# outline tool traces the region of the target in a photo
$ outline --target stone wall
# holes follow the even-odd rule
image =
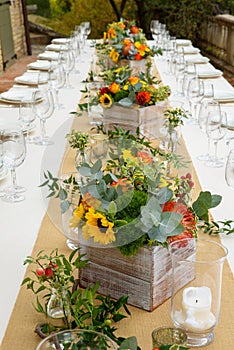
[[[14,46],[14,51],[17,59],[18,58],[19,58],[26,53],[25,29],[24,26],[23,14],[21,0],[14,0],[10,6],[10,10],[11,20],[13,38]],[[0,75],[3,70],[3,63],[2,56],[1,41],[0,43]]]
[[[223,14],[212,17],[207,18],[207,21],[203,23],[201,30],[200,40],[199,45],[203,53],[210,58],[212,63],[216,66],[221,69],[228,74],[234,74],[234,16],[227,14]]]

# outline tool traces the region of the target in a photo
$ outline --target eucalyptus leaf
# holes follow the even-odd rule
[[[102,162],[99,158],[94,164],[91,169],[91,173],[94,174],[98,173],[101,169],[102,167]]]
[[[61,212],[64,213],[68,210],[70,206],[70,202],[68,201],[62,201],[60,204]]]
[[[127,97],[125,98],[124,98],[118,101],[118,104],[122,105],[120,106],[128,107],[132,105],[133,104],[132,100]]]
[[[158,199],[160,204],[163,204],[169,201],[172,196],[172,192],[173,193],[167,186],[160,188],[158,192]]]
[[[108,207],[108,213],[115,214],[117,211],[117,207],[114,201],[111,201],[111,202]]]
[[[161,216],[161,220],[159,229],[161,230],[159,231],[164,231],[167,236],[172,236],[177,235],[183,232],[185,228],[184,227],[181,223],[182,217],[182,215],[178,213],[172,212],[163,212]]]
[[[79,167],[79,173],[83,176],[90,177],[92,175],[91,168],[88,166],[83,166]]]
[[[132,336],[127,338],[120,344],[119,349],[120,350],[137,350],[138,348],[137,340],[135,336]]]

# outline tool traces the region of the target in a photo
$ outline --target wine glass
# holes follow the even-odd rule
[[[196,76],[189,80],[187,91],[187,94],[189,102],[191,115],[191,121],[193,124],[197,124],[197,107],[199,103],[202,99],[204,94],[204,85],[202,80],[197,76]]]
[[[63,67],[58,65],[58,66],[49,72],[49,84],[51,88],[54,93],[53,95],[54,97],[54,109],[58,109],[56,110],[63,108],[62,104],[59,103],[58,94],[59,96],[59,89],[63,87],[65,83],[65,73]]]
[[[24,136],[22,130],[13,130],[7,129],[2,132],[2,156],[3,164],[10,170],[11,176],[11,185],[4,190],[4,195],[2,198],[3,201],[10,202],[12,203],[21,201],[26,198],[19,192],[24,192],[25,188],[17,185],[16,176],[16,168],[20,166],[23,162],[25,158],[26,154],[26,149]]]
[[[219,102],[212,100],[213,101],[205,100],[201,103],[198,115],[198,124],[202,132],[206,134],[207,138],[207,152],[198,156],[197,159],[203,161],[208,161],[210,158],[210,139],[207,134],[206,126],[207,122],[207,118],[209,113],[215,115],[221,113]]]
[[[53,144],[53,143],[47,135],[46,137],[45,123],[47,119],[51,117],[54,111],[54,103],[52,91],[51,89],[40,91],[42,90],[36,90],[33,94],[33,111],[36,117],[40,119],[41,132],[40,136],[34,138],[34,143],[38,145],[49,145]]]
[[[31,125],[32,127],[32,122],[34,121],[36,117],[34,112],[33,111],[32,102],[26,102],[22,101],[19,108],[19,118],[23,123],[25,126],[26,130],[26,134],[25,139],[26,143],[32,143],[34,142],[32,137],[29,136],[30,130]]]
[[[68,47],[68,50],[59,52],[59,55],[58,62],[60,66],[61,64],[65,72],[65,83],[63,87],[64,88],[69,89],[73,88],[70,83],[69,78],[70,73],[74,67],[75,63],[75,58],[73,50],[70,50]]]
[[[210,167],[221,167],[225,164],[223,160],[218,158],[217,150],[218,142],[219,141],[223,138],[226,132],[226,129],[221,125],[226,125],[227,123],[227,116],[226,112],[221,112],[221,109],[220,112],[216,114],[210,113],[209,111],[207,119],[206,128],[206,129],[208,137],[212,140],[214,145],[215,151],[214,157],[208,160],[205,164]]]
[[[228,156],[225,169],[225,178],[227,185],[233,189],[234,189],[234,149],[231,149]]]

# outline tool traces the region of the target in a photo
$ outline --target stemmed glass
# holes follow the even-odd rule
[[[180,97],[182,97],[184,96],[183,89],[183,83],[185,68],[186,65],[185,64],[184,56],[182,55],[178,55],[178,58],[177,56],[174,63],[175,67],[175,70],[174,70],[176,82],[176,90],[172,95]]]
[[[198,124],[202,132],[205,133],[208,137],[206,126],[207,122],[208,114],[218,115],[221,113],[220,106],[218,102],[213,100],[209,101],[205,100],[201,103],[198,115]],[[198,156],[197,159],[203,161],[208,161],[210,158],[210,139],[211,138],[207,137],[207,152]]]
[[[36,90],[33,94],[33,111],[36,117],[40,119],[41,132],[40,136],[34,138],[34,143],[38,145],[49,145],[53,144],[53,143],[46,134],[45,125],[46,120],[51,117],[54,111],[54,103],[52,91],[51,89],[40,91],[42,90]]]
[[[54,97],[54,109],[58,109],[57,110],[62,108],[62,104],[59,103],[58,97],[59,93],[59,89],[63,87],[65,83],[65,73],[63,67],[58,65],[58,66],[49,72],[49,84],[51,88],[54,93],[53,95]]]
[[[224,161],[222,159],[218,159],[217,152],[218,141],[220,141],[224,136],[226,132],[226,129],[221,125],[226,125],[227,123],[227,116],[226,112],[222,112],[220,111],[219,113],[215,114],[209,112],[208,115],[206,125],[206,129],[208,137],[212,140],[215,148],[215,153],[213,158],[208,160],[206,163],[207,166],[212,167],[220,167],[224,165]]]
[[[228,156],[225,169],[225,178],[227,185],[233,189],[234,189],[234,149],[231,149]]]
[[[156,22],[153,22],[151,28],[150,27],[153,39],[154,40],[156,45],[158,45],[159,41],[159,39],[161,32],[160,23],[158,21],[154,21]]]
[[[73,88],[70,83],[69,78],[70,73],[74,67],[75,63],[74,51],[68,48],[68,50],[59,52],[59,55],[58,62],[60,66],[61,64],[65,72],[65,83],[63,87],[64,88],[69,89]]]
[[[4,130],[2,133],[2,156],[3,164],[10,170],[11,176],[11,185],[4,190],[4,195],[2,198],[3,201],[10,202],[12,203],[21,201],[26,198],[20,193],[25,191],[24,187],[17,185],[16,176],[16,168],[20,166],[23,162],[25,158],[26,154],[26,149],[24,136],[22,130]]]
[[[204,86],[203,81],[196,76],[189,80],[187,91],[187,95],[189,100],[190,110],[192,118],[191,122],[192,122],[195,124],[197,124],[197,107],[199,103],[202,99],[204,94]]]
[[[35,120],[36,116],[34,112],[33,111],[32,102],[24,102],[23,100],[21,105],[20,103],[19,112],[19,118],[25,125],[26,129],[26,133],[25,140],[27,143],[32,143],[34,142],[32,137],[29,136],[30,130],[31,125],[32,127],[32,122]]]

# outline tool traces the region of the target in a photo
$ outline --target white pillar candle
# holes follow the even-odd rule
[[[182,313],[185,324],[190,327],[198,329],[206,329],[215,323],[215,317],[211,311],[212,297],[210,288],[204,286],[199,287],[188,287],[183,290],[182,301]]]

